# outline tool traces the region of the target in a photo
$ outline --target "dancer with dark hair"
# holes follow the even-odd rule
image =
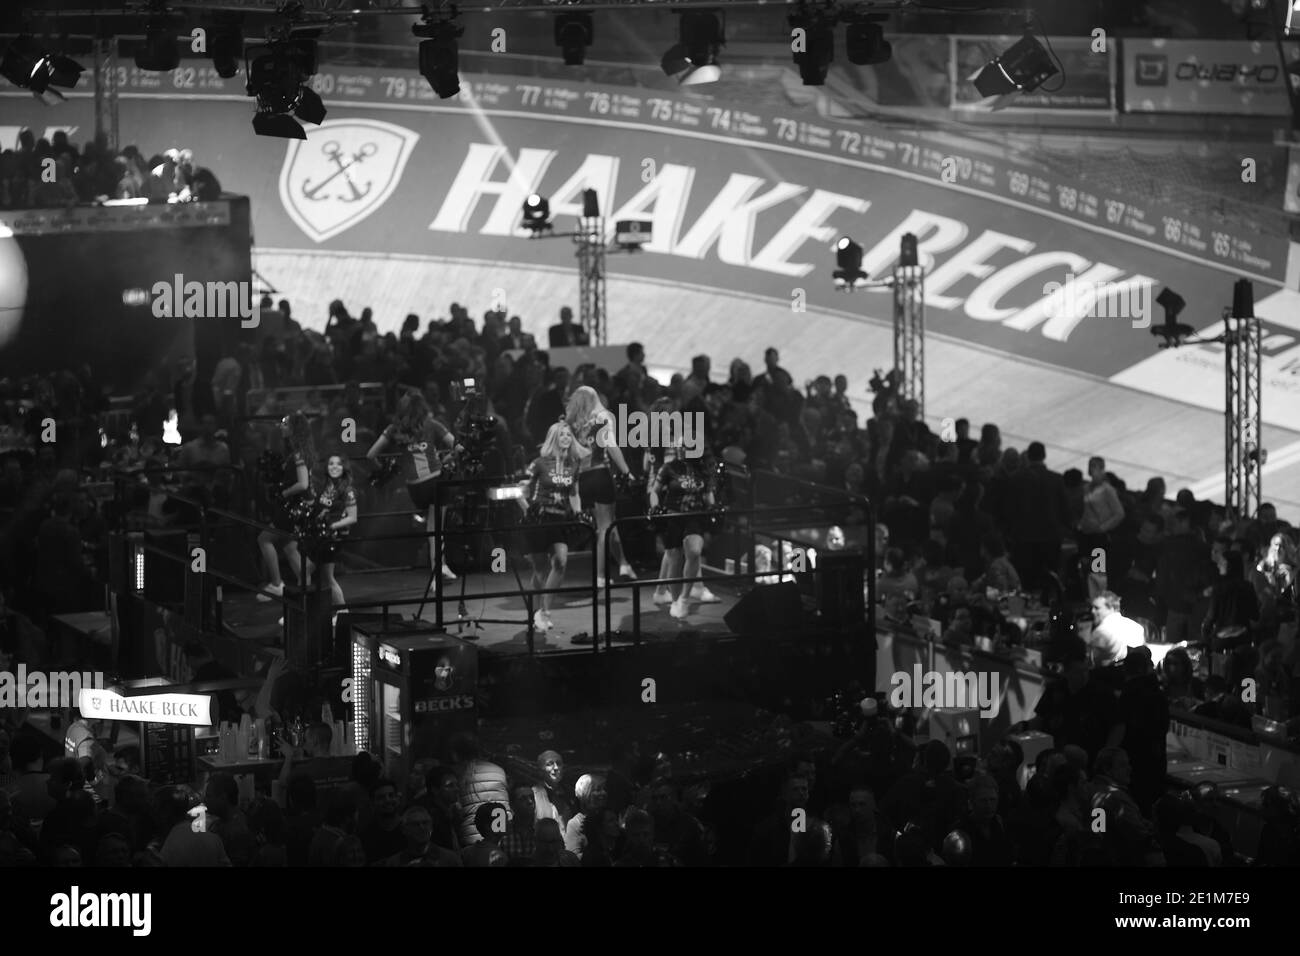
[[[258,596],[258,600],[267,601],[283,595],[283,583],[280,571],[277,548],[281,549],[295,577],[302,578],[300,567],[301,558],[298,546],[295,512],[309,500],[311,493],[311,475],[316,465],[316,453],[309,421],[302,412],[294,412],[281,420],[280,428],[288,446],[281,483],[271,522],[276,531],[262,531],[257,537],[269,583]],[[299,580],[300,585],[309,583],[310,571],[305,580]]]
[[[452,450],[456,443],[452,432],[434,417],[425,398],[420,392],[411,390],[399,400],[395,417],[367,453],[367,457],[377,466],[381,455],[391,448],[401,455],[401,465],[407,488],[419,520],[425,522],[427,527],[434,527],[437,482],[442,473],[443,465],[438,449]],[[439,549],[437,539],[429,538],[431,566],[437,567]],[[444,557],[440,562],[443,579],[454,580],[456,576],[447,565]]]
[[[357,497],[349,464],[342,455],[334,454],[328,457],[325,479],[316,501],[325,535],[318,541],[313,555],[324,582],[331,592],[333,605],[337,607],[346,603],[346,598],[335,576],[335,566],[343,537],[358,520]]]
[[[674,435],[666,449],[666,462],[654,477],[649,489],[651,509],[657,509],[661,503],[672,516],[667,521],[663,540],[673,562],[668,577],[676,577],[679,573],[687,580],[677,588],[677,594],[670,607],[670,615],[677,620],[688,616],[687,598],[704,603],[715,603],[719,600],[699,579],[705,533],[708,529],[708,517],[694,513],[713,507],[714,499],[709,470],[701,457],[693,459],[682,454],[681,435]]]

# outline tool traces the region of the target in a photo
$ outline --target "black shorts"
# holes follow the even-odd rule
[[[330,538],[319,542],[312,550],[309,556],[314,563],[320,565],[335,563],[344,543],[343,539]]]
[[[664,546],[669,549],[682,548],[687,536],[694,534],[702,537],[709,532],[709,522],[706,517],[696,516],[683,516],[679,517],[670,517],[665,520],[663,536]]]
[[[437,478],[429,478],[418,482],[408,482],[406,487],[414,506],[421,514],[434,506],[436,501]]]
[[[519,529],[520,545],[525,554],[539,554],[548,552],[555,543],[568,544],[570,536],[575,530],[570,524],[571,519],[566,513],[536,517],[530,516]]]
[[[581,502],[584,509],[596,504],[611,505],[616,504],[616,490],[611,470],[607,465],[581,473],[579,477],[579,490]]]

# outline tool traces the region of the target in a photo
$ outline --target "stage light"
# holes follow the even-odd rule
[[[419,44],[419,71],[439,98],[446,99],[455,96],[460,92],[458,50],[458,40],[465,30],[449,20],[435,22],[426,21],[412,26],[413,35],[426,38]]]
[[[143,46],[137,50],[134,59],[137,68],[150,72],[168,72],[176,69],[180,62],[180,54],[174,30],[163,21],[151,21],[146,28],[146,34]]]
[[[680,85],[698,85],[717,81],[722,74],[717,62],[718,49],[725,44],[724,30],[719,15],[713,11],[682,12],[679,27],[679,43],[670,48],[662,57],[661,66],[666,74],[676,77]]]
[[[588,188],[583,190],[583,212],[582,214],[584,218],[596,218],[600,216],[599,204],[597,191],[593,188]]]
[[[548,200],[537,194],[532,194],[525,201],[523,207],[523,227],[535,235],[551,229],[549,204]]]
[[[314,40],[309,40],[309,48],[298,42],[276,44],[251,60],[248,70],[247,94],[256,97],[257,111],[253,120],[254,132],[259,135],[283,138],[306,139],[306,133],[291,113],[306,122],[317,124],[323,121],[327,111],[319,95],[306,85],[306,70],[314,68]]]
[[[883,37],[883,27],[879,24],[887,17],[877,16],[859,16],[849,21],[846,28],[846,54],[851,64],[859,65],[874,65],[888,62],[892,57],[892,45]]]
[[[863,247],[846,235],[838,241],[834,248],[836,254],[837,268],[832,274],[837,288],[851,290],[867,280],[868,276],[861,268],[864,252]]]
[[[1038,88],[1045,81],[1058,73],[1049,53],[1031,33],[1027,33],[1004,53],[984,66],[972,79],[977,91],[984,97],[998,96],[1016,92],[1028,92]]]
[[[1232,314],[1234,318],[1254,318],[1253,299],[1253,285],[1249,280],[1239,279],[1234,283]]]
[[[917,266],[919,261],[918,254],[917,237],[911,233],[907,233],[902,237],[901,242],[900,260],[899,265],[903,267],[913,267]]]
[[[1183,339],[1192,335],[1195,330],[1189,325],[1180,323],[1176,320],[1186,304],[1183,298],[1166,287],[1156,298],[1156,303],[1163,308],[1165,315],[1164,322],[1160,325],[1153,325],[1150,330],[1151,334],[1164,340],[1161,347],[1177,346]]]
[[[51,86],[67,88],[75,87],[84,68],[68,57],[50,53],[36,46],[30,38],[21,37],[11,43],[0,58],[0,75],[19,88],[28,89],[39,97],[48,93],[59,99],[64,98],[55,90],[49,90]]]
[[[211,31],[208,52],[218,76],[224,78],[232,78],[238,74],[239,62],[243,57],[244,44],[239,19],[217,19]]]
[[[590,13],[565,13],[556,18],[554,32],[556,45],[561,48],[565,65],[584,65],[586,48],[593,42],[594,36],[593,19]]]
[[[823,86],[834,55],[834,22],[824,17],[797,13],[788,18],[790,28],[804,30],[804,49],[793,53],[793,59],[799,70],[804,86]]]

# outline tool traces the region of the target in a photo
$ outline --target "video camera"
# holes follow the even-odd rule
[[[455,437],[460,450],[458,470],[462,477],[473,477],[483,474],[485,456],[494,447],[497,433],[495,417],[481,413],[485,410],[486,396],[476,378],[468,377],[452,383],[453,398],[465,404],[456,424]]]

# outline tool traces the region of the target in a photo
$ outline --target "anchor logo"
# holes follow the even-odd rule
[[[418,140],[418,134],[400,126],[372,119],[329,120],[308,131],[307,139],[290,141],[280,180],[280,196],[287,213],[304,233],[320,244],[354,226],[378,209],[393,193]]]
[[[312,186],[308,180],[303,183],[303,194],[308,200],[319,201],[329,198],[321,195],[322,190],[330,183],[342,175],[351,193],[351,198],[336,194],[333,198],[346,202],[356,202],[365,197],[371,190],[372,182],[367,182],[363,189],[358,189],[356,183],[347,172],[354,166],[359,165],[378,152],[378,147],[372,142],[365,143],[346,163],[343,159],[344,153],[338,141],[330,141],[322,148],[322,152],[336,165],[337,169],[317,185]]]

